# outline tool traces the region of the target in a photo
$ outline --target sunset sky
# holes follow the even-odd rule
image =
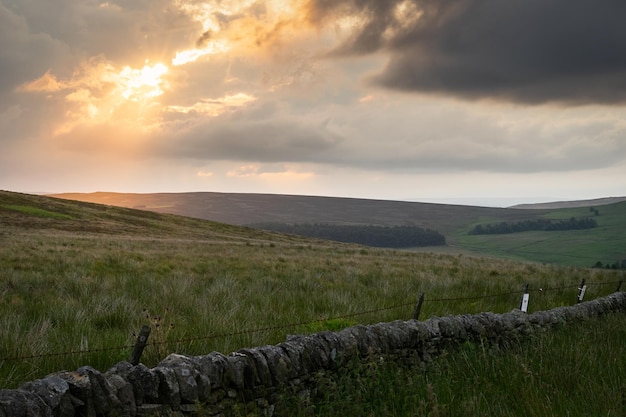
[[[168,192],[201,191],[316,195],[505,206],[521,202],[626,196],[626,0],[121,0],[0,0],[0,189],[24,192]]]

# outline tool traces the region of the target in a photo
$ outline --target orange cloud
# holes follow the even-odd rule
[[[53,92],[61,90],[65,88],[63,84],[57,80],[57,78],[48,71],[43,75],[39,78],[30,82],[20,85],[17,90],[21,92]]]
[[[175,106],[177,105],[168,106],[168,110],[172,112],[182,113],[186,114],[194,112],[212,116],[216,116],[223,113],[228,110],[244,106],[249,103],[254,101],[258,98],[244,93],[236,93],[238,94],[229,95],[216,99],[209,99],[198,102],[191,106]]]

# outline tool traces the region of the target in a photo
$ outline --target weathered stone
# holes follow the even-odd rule
[[[354,334],[349,329],[344,329],[336,333],[325,332],[320,335],[323,338],[329,339],[329,343],[331,342],[330,337],[333,337],[332,341],[334,341],[333,346],[335,348],[335,352],[333,355],[331,349],[331,360],[338,365],[344,363],[357,356],[359,350],[358,345],[358,341]]]
[[[134,416],[136,413],[136,405],[133,388],[132,384],[119,375],[115,374],[104,375],[115,390],[115,394],[122,406],[122,415],[129,416]]]
[[[249,349],[241,349],[236,352],[243,354],[248,358],[248,362],[245,371],[246,380],[249,388],[260,385],[267,386],[272,385],[272,377],[265,356],[260,352],[258,348],[253,348]]]
[[[378,323],[370,326],[366,326],[366,334],[368,338],[368,344],[370,348],[369,353],[372,354],[378,354],[376,355],[384,354],[391,351],[391,344],[389,338],[390,334],[384,323]]]
[[[201,396],[204,398],[208,398],[210,391],[210,382],[200,377],[200,372],[197,368],[201,368],[192,358],[176,354],[169,354],[159,365],[159,367],[167,367],[173,369],[176,376],[180,392],[181,403],[192,404],[199,400]]]
[[[301,345],[300,355],[303,367],[308,373],[315,372],[328,366],[329,361],[328,356],[330,352],[326,351],[327,346],[323,344],[319,339],[314,336],[304,336],[293,341]]]
[[[68,382],[71,395],[79,401],[75,404],[76,414],[81,415],[90,416],[95,415],[90,379],[88,375],[82,374],[77,371],[68,372],[67,370],[56,375]]]
[[[165,367],[158,366],[153,369],[159,380],[159,402],[169,405],[174,410],[178,410],[181,403],[180,389],[175,371],[173,369]]]
[[[197,356],[192,359],[199,365],[203,375],[207,376],[210,383],[211,390],[213,390],[224,387],[224,376],[229,363],[226,356],[218,352],[214,352],[203,356]]]
[[[0,415],[4,414],[8,417],[54,417],[52,410],[46,402],[36,394],[32,392],[20,389],[14,390],[4,390],[0,390]]]
[[[390,323],[388,327],[389,333],[390,346],[393,346],[393,349],[405,349],[410,347],[411,341],[411,336],[409,330],[409,324],[405,321],[401,321],[397,320]]]
[[[137,407],[137,417],[160,417],[168,415],[168,410],[166,406],[162,404],[143,404]]]
[[[286,383],[293,375],[293,367],[289,358],[278,346],[263,346],[258,349],[261,354],[265,357],[268,368],[272,378],[273,385]]]
[[[363,325],[357,325],[343,330],[350,333],[354,336],[357,343],[358,352],[361,357],[366,357],[370,353],[371,349],[370,345],[369,340],[366,334],[367,330],[367,327]]]
[[[140,405],[144,403],[158,403],[159,399],[159,388],[160,382],[158,377],[154,371],[142,364],[138,364],[130,369],[125,376],[132,385],[135,399],[137,405]]]
[[[436,316],[433,316],[427,320],[422,322],[424,326],[425,326],[429,333],[430,338],[434,341],[438,341],[441,337],[441,332],[439,326],[440,318]]]
[[[301,352],[303,349],[302,345],[294,341],[294,338],[287,341],[276,345],[282,350],[289,360],[292,366],[292,372],[291,379],[304,375],[306,371],[302,364],[301,356]]]
[[[91,367],[87,366],[83,366],[76,371],[78,375],[88,376],[91,389],[91,397],[93,408],[96,414],[101,415],[106,415],[113,412],[120,412],[123,406],[115,394],[115,389],[104,376],[103,374]]]
[[[52,375],[45,378],[23,384],[20,388],[25,391],[32,392],[39,396],[50,408],[56,417],[69,417],[74,416],[74,404],[81,403],[71,395],[69,385],[67,382],[57,375]]]
[[[426,344],[430,342],[431,336],[427,326],[422,322],[415,320],[411,320],[406,323],[408,332],[410,340],[408,347],[415,349],[422,349]]]
[[[238,353],[232,353],[226,357],[227,365],[224,375],[225,387],[229,388],[233,387],[237,389],[242,390],[246,384],[244,374],[247,364],[247,359],[245,355]]]
[[[468,340],[480,340],[484,339],[487,335],[485,328],[482,324],[471,315],[462,315],[458,317],[466,331],[467,336]]]
[[[453,342],[458,342],[463,341],[467,339],[467,333],[463,325],[462,320],[455,316],[450,316],[441,318],[439,324],[439,328],[441,332],[442,337],[452,339]]]

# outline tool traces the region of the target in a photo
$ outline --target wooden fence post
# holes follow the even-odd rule
[[[583,278],[580,285],[577,299],[577,303],[583,302],[582,301],[587,287],[585,283],[587,281]]]
[[[413,319],[415,320],[419,320],[419,314],[420,316],[421,309],[424,299],[424,293],[422,292],[420,292],[418,298],[418,300],[415,307],[413,315]]]
[[[623,281],[621,279],[618,284],[617,288],[615,292],[620,292]]]
[[[140,359],[144,349],[147,344],[147,342],[151,329],[148,325],[143,325],[140,331],[138,336],[134,347],[129,360],[130,363],[135,366],[140,363]]]
[[[529,301],[528,284],[523,285],[523,293],[520,305],[520,310],[525,313],[527,312],[528,306]]]

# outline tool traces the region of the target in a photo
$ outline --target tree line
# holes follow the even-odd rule
[[[312,224],[263,223],[251,225],[252,227],[272,231],[347,243],[353,243],[376,247],[398,248],[446,245],[445,236],[436,231],[413,226],[394,226],[352,225]]]
[[[614,270],[622,269],[626,270],[626,259],[622,259],[620,263],[620,261],[615,261],[612,265],[609,261],[605,264],[602,263],[602,261],[598,261],[594,264],[593,268],[615,269]]]
[[[528,220],[517,222],[502,222],[493,224],[477,225],[469,231],[469,235],[502,234],[507,234],[528,231],[553,231],[576,230],[595,228],[598,225],[595,219],[588,217],[578,219],[571,216],[571,219],[554,221],[547,219],[542,219]]]

